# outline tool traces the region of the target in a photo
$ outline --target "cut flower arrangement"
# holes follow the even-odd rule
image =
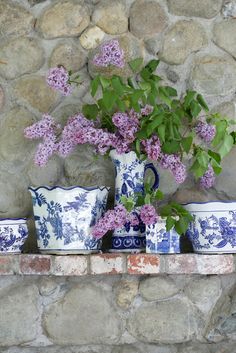
[[[87,144],[94,146],[95,154],[109,155],[110,150],[115,149],[118,154],[128,153],[134,151],[140,160],[148,159],[155,162],[159,168],[168,169],[177,183],[183,183],[188,173],[192,173],[200,183],[201,187],[208,188],[212,187],[216,176],[221,172],[221,160],[231,149],[236,142],[236,134],[231,128],[232,121],[217,114],[211,114],[203,96],[195,91],[188,90],[179,98],[177,91],[172,87],[163,84],[161,78],[155,73],[160,61],[152,60],[144,66],[142,59],[138,58],[128,63],[134,74],[127,79],[117,75],[109,77],[99,74],[95,76],[91,82],[91,95],[94,100],[94,104],[85,104],[77,115],[68,118],[66,125],[62,127],[48,114],[44,114],[41,120],[25,129],[25,136],[30,139],[43,139],[36,150],[35,161],[37,165],[44,166],[50,157],[55,153],[63,157],[68,156],[78,145]],[[159,216],[165,217],[167,230],[174,227],[179,234],[185,233],[189,223],[192,219],[191,215],[180,205],[174,202],[156,208],[156,204],[164,197],[161,191],[154,190],[147,184],[144,190],[134,190],[134,195],[121,197],[120,202],[113,210],[108,210],[93,228],[94,237],[100,238],[110,230],[122,227],[129,221],[133,227],[141,222],[147,225],[154,224]],[[114,39],[103,44],[99,53],[93,58],[93,64],[102,67],[107,67],[111,65],[121,68],[125,65],[125,55],[119,44],[118,40]],[[67,96],[73,91],[73,84],[78,78],[73,78],[73,74],[61,66],[49,70],[47,81],[49,86]],[[188,167],[183,163],[188,160]]]

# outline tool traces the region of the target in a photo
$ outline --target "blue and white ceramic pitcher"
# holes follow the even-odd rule
[[[94,238],[91,234],[91,229],[104,212],[106,207],[107,199],[109,188],[105,187],[82,187],[78,186],[70,187],[63,187],[57,186],[51,187],[45,186],[41,186],[36,188],[28,187],[32,195],[38,246],[41,253],[60,254],[75,254],[96,252],[100,249],[101,241]]]
[[[136,153],[132,151],[132,152],[122,154],[118,154],[114,149],[109,153],[115,167],[115,205],[119,204],[121,196],[132,197],[137,192],[144,192],[144,176],[147,169],[151,169],[153,171],[155,178],[153,189],[157,189],[159,185],[159,179],[157,171],[152,163],[147,163],[138,159]],[[132,227],[129,222],[122,228],[114,231],[112,238],[112,247],[111,251],[130,252],[139,252],[146,249],[145,225],[140,220],[140,225]]]

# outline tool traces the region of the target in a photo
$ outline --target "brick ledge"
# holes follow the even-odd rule
[[[229,254],[215,255],[185,254],[168,255],[148,254],[115,254],[105,253],[103,254],[79,255],[60,256],[56,255],[24,254],[16,255],[4,255],[0,256],[0,275],[41,275],[64,276],[73,276],[96,275],[109,274],[107,275],[118,274],[143,275],[152,274],[199,274],[204,275],[227,274],[236,272],[236,255]]]

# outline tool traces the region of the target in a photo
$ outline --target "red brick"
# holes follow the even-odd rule
[[[193,254],[177,254],[173,255],[165,255],[164,262],[165,262],[165,266],[163,270],[163,273],[174,274],[191,274],[198,273],[197,265],[196,260],[196,256],[200,256],[199,255]]]
[[[17,255],[1,255],[0,258],[0,275],[9,275],[18,274],[19,272],[19,256]]]
[[[214,254],[210,255],[198,255],[197,258],[197,265],[198,273],[206,275],[215,274],[227,274],[235,272],[234,260],[234,256],[229,254],[213,255]]]
[[[90,266],[91,274],[119,274],[126,273],[126,259],[124,254],[95,254],[90,256]]]
[[[51,264],[51,257],[48,255],[21,255],[20,258],[20,270],[22,274],[30,274],[45,275],[50,274]]]
[[[71,256],[55,256],[52,261],[53,264],[51,273],[52,275],[61,276],[79,276],[86,275],[87,273],[87,265],[88,257],[86,256],[80,255],[82,256],[69,255]]]
[[[128,256],[127,261],[127,272],[130,274],[155,274],[160,273],[160,256],[155,254],[133,254]]]

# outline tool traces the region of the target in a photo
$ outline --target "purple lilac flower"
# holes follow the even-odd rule
[[[55,123],[54,119],[49,115],[48,114],[44,114],[41,120],[24,129],[24,136],[30,139],[36,139],[40,138],[45,137],[52,134],[52,133],[55,129],[60,128],[60,125]]]
[[[147,116],[152,113],[153,109],[153,108],[152,106],[147,104],[147,105],[144,106],[141,110],[141,115],[146,116]]]
[[[146,152],[149,159],[156,161],[159,159],[161,151],[161,144],[159,139],[157,136],[153,135],[150,139],[144,140],[142,140],[142,143],[144,147],[145,152]]]
[[[211,142],[215,136],[216,131],[216,127],[213,125],[208,124],[205,122],[199,121],[196,127],[195,126],[195,130],[198,136],[207,143]]]
[[[96,238],[100,238],[104,236],[109,230],[112,230],[120,228],[127,222],[127,212],[124,206],[120,204],[114,207],[114,210],[108,210],[98,221],[95,225],[92,231],[92,235]]]
[[[53,134],[52,134],[45,137],[42,143],[40,143],[37,149],[34,160],[36,165],[41,166],[45,166],[47,163],[49,159],[57,149],[56,136]]]
[[[180,157],[179,155],[173,154],[163,154],[161,155],[160,164],[163,169],[169,169],[172,173],[177,183],[183,183],[186,178],[187,175],[186,170],[186,166],[181,162]]]
[[[135,115],[131,115],[131,116],[125,113],[118,112],[113,115],[112,120],[113,124],[117,127],[120,134],[125,139],[130,141],[130,143],[134,141],[135,137],[135,133],[138,131],[139,125],[140,124],[138,119]]]
[[[215,174],[213,169],[211,165],[210,166],[209,164],[208,169],[205,173],[200,179],[200,186],[207,189],[212,187],[214,185],[215,179]]]
[[[158,216],[155,207],[152,205],[147,204],[143,206],[142,205],[140,212],[140,217],[143,223],[147,225],[155,224],[157,222],[158,218]]]
[[[129,224],[134,227],[135,226],[139,225],[140,221],[136,212],[131,212],[128,214],[128,218],[127,221],[131,223]]]
[[[130,141],[125,140],[118,132],[114,134],[113,135],[111,139],[112,139],[112,147],[115,148],[117,153],[120,154],[128,152],[131,150],[130,145]]]
[[[93,60],[93,64],[97,66],[104,67],[106,67],[110,65],[113,65],[120,68],[123,68],[125,64],[124,61],[124,51],[120,48],[118,40],[114,39],[105,43],[101,46],[101,50],[99,54],[96,54]]]
[[[61,92],[64,96],[68,96],[72,91],[72,86],[68,83],[69,81],[69,74],[66,69],[62,66],[59,67],[51,68],[48,73],[47,78],[46,80],[48,85],[53,89]]]

